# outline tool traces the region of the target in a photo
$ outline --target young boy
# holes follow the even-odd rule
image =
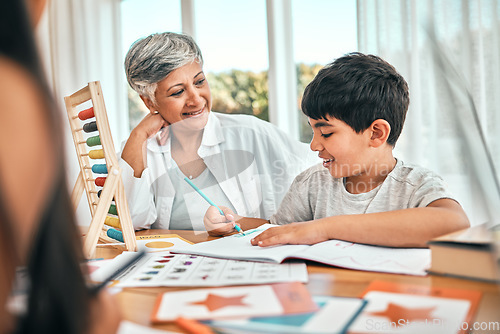
[[[470,226],[462,207],[453,199],[442,179],[432,172],[421,167],[405,164],[393,156],[393,149],[401,132],[409,103],[408,86],[402,76],[388,63],[376,56],[353,53],[340,58],[323,68],[305,90],[302,102],[302,109],[314,131],[310,146],[323,160],[323,164],[311,167],[296,177],[278,210],[270,219],[270,223],[284,226],[269,229],[252,239],[252,245],[267,246],[279,244],[312,244],[332,239],[337,239],[360,243],[398,247],[424,247],[429,239]],[[260,219],[238,217],[225,207],[223,217],[215,207],[210,207],[204,218],[205,226],[211,235],[222,235],[233,232],[234,220],[244,229],[254,228],[268,221]]]

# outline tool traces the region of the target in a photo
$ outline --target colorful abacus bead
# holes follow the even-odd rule
[[[115,204],[111,204],[109,209],[108,212],[109,214],[118,215],[117,209]]]
[[[95,180],[96,187],[97,186],[103,187],[105,183],[106,179],[106,177],[97,177]]]
[[[108,237],[112,238],[121,242],[124,242],[123,234],[121,231],[110,228],[110,229],[107,230],[107,233],[106,233]]]
[[[109,226],[111,226],[117,228],[121,228],[121,224],[120,223],[119,218],[110,216],[107,216],[104,223]]]
[[[86,143],[89,147],[100,145],[101,145],[101,143],[100,136],[95,136],[87,138]]]
[[[82,111],[78,114],[78,118],[81,120],[85,120],[91,118],[95,116],[93,107],[91,107]]]
[[[92,172],[93,172],[97,174],[107,174],[107,166],[104,164],[94,164],[91,168]]]
[[[92,121],[94,122],[90,122],[83,125],[83,131],[87,133],[88,133],[92,132],[97,131],[97,125],[96,121]]]
[[[104,159],[104,153],[103,149],[100,149],[96,150],[92,150],[88,153],[90,158],[93,159]]]

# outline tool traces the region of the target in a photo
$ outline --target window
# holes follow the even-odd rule
[[[322,67],[344,54],[358,50],[357,43],[356,0],[307,0],[293,0],[292,5],[294,55],[297,68],[297,94],[300,108],[300,103],[304,89]],[[300,111],[300,141],[309,142],[312,137],[312,132],[305,116]]]
[[[198,0],[195,4],[196,39],[202,51],[204,59],[204,69],[211,87],[213,105],[212,109],[219,112],[252,114],[264,120],[269,120],[268,110],[267,79],[268,59],[266,21],[266,5],[265,0],[210,0],[212,1]]]
[[[153,33],[169,31],[177,32],[181,32],[181,15],[180,2],[177,0],[123,0],[121,3],[121,11],[122,47],[123,61],[130,46],[137,40]],[[131,89],[129,85],[125,82],[127,89],[129,112],[129,128],[132,129],[139,123],[148,111],[137,93]]]
[[[219,112],[252,114],[264,120],[271,120],[269,97],[271,93],[275,97],[274,108],[280,108],[278,118],[285,131],[293,132],[297,125],[283,126],[283,119],[292,118],[289,113],[295,108],[300,125],[299,136],[302,141],[309,141],[312,133],[305,118],[300,111],[300,98],[305,87],[313,78],[320,68],[342,54],[357,50],[356,9],[356,0],[295,0],[291,2],[274,0],[194,0],[183,3],[178,0],[122,0],[122,24],[124,56],[130,45],[138,38],[157,32],[168,31],[181,32],[183,25],[181,21],[183,5],[189,4],[194,9],[188,18],[194,27],[193,34],[203,53],[205,71],[211,87],[213,103],[212,109]],[[131,130],[142,118],[145,108],[135,92],[128,88]],[[274,67],[290,60],[290,66],[269,72],[270,57],[274,57]],[[293,81],[291,88],[275,92]],[[288,76],[295,64],[296,75]],[[282,41],[290,36],[290,44]]]

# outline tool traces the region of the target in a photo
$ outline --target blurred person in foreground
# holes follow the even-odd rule
[[[45,0],[1,0],[0,5],[0,269],[0,333],[116,333],[121,317],[113,297],[104,290],[92,296],[87,285],[80,233],[77,227],[65,180],[62,124],[58,110],[45,81],[34,42],[33,31],[45,6]],[[24,307],[14,309],[12,301],[16,290],[27,294]]]

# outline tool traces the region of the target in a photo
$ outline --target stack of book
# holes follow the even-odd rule
[[[463,230],[448,234],[434,239],[428,242],[429,247],[431,251],[431,266],[429,270],[430,273],[496,282],[500,281],[500,251],[498,233],[488,228],[483,224]]]

